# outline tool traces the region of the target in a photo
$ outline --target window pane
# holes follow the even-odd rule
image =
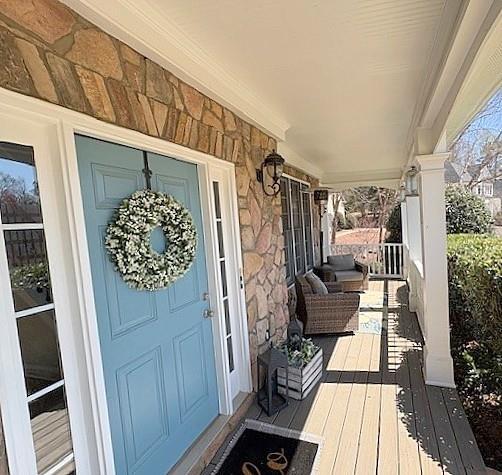
[[[294,249],[296,264],[296,273],[301,274],[305,273],[305,244],[303,234],[303,220],[301,204],[301,200],[300,183],[291,180],[291,204],[294,244]]]
[[[29,406],[34,443],[36,455],[38,473],[44,473],[49,469],[59,463],[73,451],[67,406],[64,387],[61,387],[32,402]],[[74,466],[71,462],[57,472],[58,474],[67,475],[74,471]]]
[[[307,265],[307,269],[311,269],[313,266],[313,246],[312,237],[311,214],[311,195],[308,193],[302,193],[303,202],[304,224],[304,230],[306,251]]]
[[[217,228],[219,253],[219,257],[222,258],[225,256],[224,249],[223,235],[222,228],[222,223],[221,221],[217,221]]]
[[[233,351],[232,338],[231,336],[227,338],[227,345],[229,364],[229,369],[231,373],[233,371],[235,367],[234,362]]]
[[[28,396],[62,379],[62,374],[56,326],[54,313],[53,310],[18,319],[18,329],[26,385]]]
[[[215,210],[216,216],[217,218],[221,218],[221,207],[220,200],[219,187],[219,183],[215,181],[214,183],[213,181],[213,186],[215,205]]]
[[[38,186],[33,154],[33,149],[30,147],[2,142],[0,142],[0,202],[2,221],[4,224],[9,223],[41,223],[41,213]]]
[[[51,303],[52,299],[44,233],[43,230],[21,230],[19,231],[5,231],[5,241],[15,309],[17,311]]]
[[[221,269],[222,289],[223,298],[226,297],[228,292],[227,287],[226,267],[224,261],[221,261],[220,263]]]
[[[294,279],[294,268],[293,245],[291,226],[290,209],[289,186],[289,180],[283,178],[280,183],[281,187],[282,223],[285,242],[285,257],[286,281],[288,284],[292,284]]]
[[[231,324],[230,319],[229,304],[228,299],[225,299],[224,302],[225,322],[225,326],[226,336],[227,336],[231,334]]]

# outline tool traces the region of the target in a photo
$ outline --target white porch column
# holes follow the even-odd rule
[[[453,372],[453,366],[450,349],[448,290],[446,225],[444,191],[444,163],[449,154],[442,153],[438,154],[417,156],[415,161],[419,170],[420,219],[422,244],[423,282],[422,286],[423,308],[423,330],[425,343],[424,354],[424,376],[427,384],[449,387],[455,387]]]
[[[409,295],[409,307],[411,311],[419,313],[421,310],[419,307],[419,297],[418,292],[422,292],[418,285],[417,279],[423,277],[422,250],[420,204],[420,199],[418,195],[408,195],[406,198],[406,214],[407,236],[409,255],[409,266],[410,272],[414,272],[414,278],[409,278],[408,282],[410,290]],[[419,314],[419,320],[422,320],[423,315]],[[416,275],[417,271],[421,276]]]
[[[406,202],[407,201],[403,200],[400,205],[401,211],[401,228],[402,232],[403,254],[403,269],[404,279],[408,280],[408,265],[409,251],[408,232],[407,209]]]

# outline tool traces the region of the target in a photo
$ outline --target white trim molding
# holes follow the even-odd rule
[[[401,168],[391,168],[393,169],[372,170],[341,173],[327,173],[322,176],[322,185],[331,188],[335,191],[341,191],[352,188],[362,186],[378,186],[393,189],[398,189],[402,172]]]

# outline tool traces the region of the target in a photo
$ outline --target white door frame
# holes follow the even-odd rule
[[[45,198],[44,220],[48,231],[48,254],[60,255],[60,261],[51,264],[55,297],[59,299],[71,316],[67,323],[59,327],[61,349],[65,374],[77,471],[81,473],[115,474],[114,462],[91,274],[74,135],[79,134],[164,155],[197,164],[198,168],[210,296],[213,302],[218,302],[217,241],[214,229],[214,206],[212,198],[212,181],[217,176],[231,199],[226,202],[228,215],[232,217],[225,231],[231,238],[227,241],[232,244],[229,277],[238,281],[237,307],[240,325],[236,330],[235,348],[239,350],[242,364],[240,380],[241,392],[252,392],[248,338],[248,330],[244,291],[240,285],[242,262],[234,164],[216,158],[169,142],[110,124],[74,111],[0,88],[0,132],[3,137],[4,126],[17,117],[21,117],[42,129],[47,145],[44,158],[49,164],[47,170],[39,171],[40,191],[53,198]],[[11,475],[34,475],[33,467],[26,469],[26,445],[20,442],[26,439],[17,428],[20,408],[15,406],[16,396],[9,385],[0,385],[0,400]],[[224,337],[224,317],[220,308],[216,307],[216,318],[212,319],[220,414],[228,415],[234,412]],[[12,353],[15,341],[4,347],[3,340],[0,349],[0,371],[12,377]],[[28,144],[32,128],[27,127],[19,131],[19,137],[25,136],[23,142]],[[9,277],[2,275],[0,283]],[[52,214],[57,207],[59,213]]]

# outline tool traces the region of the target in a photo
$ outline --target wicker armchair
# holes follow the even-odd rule
[[[328,295],[314,294],[310,285],[304,276],[297,276],[295,282],[297,297],[297,314],[304,324],[304,334],[338,333],[349,332],[358,330],[359,322],[359,308],[360,296],[356,293],[343,293],[341,284],[337,282],[329,282],[325,283],[329,291]]]
[[[314,269],[314,272],[325,282],[331,282],[335,281],[342,283],[342,290],[345,292],[363,291],[368,289],[369,273],[369,269],[367,265],[358,261],[349,253],[344,255],[328,256],[328,262]]]

